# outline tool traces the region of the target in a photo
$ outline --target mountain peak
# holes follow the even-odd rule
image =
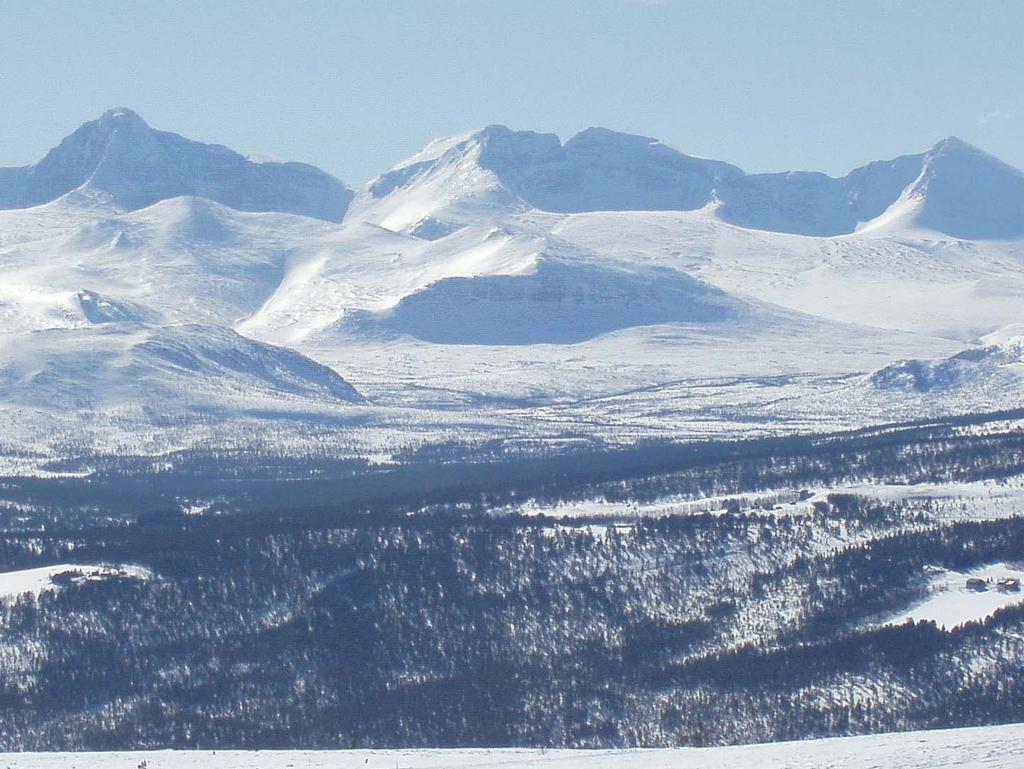
[[[170,198],[185,196],[204,197],[242,211],[291,213],[340,222],[353,195],[340,181],[313,166],[297,163],[255,163],[225,147],[194,142],[173,133],[153,129],[133,110],[119,106],[78,128],[34,166],[0,169],[0,208],[28,208],[50,202],[82,187],[99,194],[123,210],[136,210]]]
[[[128,122],[137,123],[148,126],[141,116],[137,113],[129,108],[123,107],[117,107],[108,110],[101,115],[97,122],[106,123],[113,123],[117,122],[124,123]]]
[[[906,197],[919,201],[915,221],[916,225],[966,239],[999,239],[1016,238],[1024,233],[1024,173],[993,156],[955,137],[950,137],[935,145],[924,157],[924,169]]]
[[[516,133],[509,127],[503,124],[490,124],[472,133],[475,138],[484,138],[497,137],[502,138],[510,136]]]
[[[982,152],[978,148],[955,136],[949,136],[933,145],[928,154],[937,154],[943,152],[961,151]]]
[[[63,140],[50,154],[64,150],[67,156],[75,156],[78,162],[92,163],[96,161],[95,154],[104,152],[108,149],[107,144],[114,135],[131,135],[137,137],[156,132],[139,114],[128,108],[119,107],[108,110],[98,117],[83,124]],[[82,157],[82,153],[94,155],[90,158]]]
[[[952,136],[944,139],[934,145],[922,156],[926,165],[934,166],[938,163],[947,164],[957,163],[973,167],[978,170],[983,169],[995,169],[1012,174],[1021,175],[1021,171],[1005,163],[995,156],[961,139]]]
[[[567,147],[571,145],[579,146],[584,145],[611,147],[631,147],[640,148],[662,144],[659,140],[654,138],[622,132],[602,127],[592,126],[580,131],[566,142]]]

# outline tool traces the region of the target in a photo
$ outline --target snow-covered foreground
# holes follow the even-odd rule
[[[192,751],[7,754],[1,762],[11,769],[101,769],[124,767],[128,769],[194,769],[212,767],[223,769],[512,769],[519,767],[574,769],[880,769],[885,766],[906,769],[1020,769],[1024,758],[1024,725],[1015,725],[877,735],[861,737],[703,749],[692,748],[625,751],[522,750],[516,749],[300,751]]]

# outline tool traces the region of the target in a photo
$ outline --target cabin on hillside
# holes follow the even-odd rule
[[[1020,583],[1019,579],[1012,577],[1003,577],[997,581],[996,585],[997,589],[1003,592],[1020,592]]]
[[[986,591],[988,587],[987,582],[983,579],[975,577],[971,577],[966,579],[966,587],[968,591],[979,592]]]

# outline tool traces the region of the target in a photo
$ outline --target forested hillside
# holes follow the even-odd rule
[[[348,502],[308,507],[269,507],[284,491],[271,486],[265,506],[189,515],[168,510],[62,528],[29,516],[0,538],[0,560],[14,575],[53,565],[48,583],[0,603],[0,746],[4,749],[445,745],[626,746],[710,745],[1024,720],[1024,610],[1014,592],[965,593],[961,575],[986,565],[1017,574],[1024,556],[1018,423],[1001,419],[978,425],[915,426],[807,439],[808,446],[712,444],[701,449],[652,445],[636,456],[555,457],[449,470],[426,483],[414,463],[381,479],[404,482],[391,491],[353,484]],[[938,574],[953,575],[945,588],[968,611],[955,626],[901,618],[936,594]],[[565,515],[564,504],[597,496],[611,514]],[[865,482],[908,493],[843,493],[841,483]],[[704,505],[708,511],[655,514],[653,504]],[[986,610],[984,601],[998,594],[1004,609]]]

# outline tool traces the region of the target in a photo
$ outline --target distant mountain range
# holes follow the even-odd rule
[[[595,211],[689,211],[712,206],[721,220],[744,227],[787,233],[821,236],[848,234],[878,218],[899,216],[902,225],[916,225],[957,237],[977,239],[1013,238],[1024,233],[1024,174],[956,138],[945,139],[924,153],[871,163],[836,179],[814,171],[750,175],[727,163],[688,156],[650,138],[590,127],[562,144],[555,135],[510,130],[502,126],[492,126],[467,136],[435,143],[424,158],[400,166],[374,181],[368,189],[378,199],[435,175],[448,176],[452,185],[469,164],[494,173],[503,191],[540,210],[563,213]]]
[[[749,228],[817,236],[846,235],[882,216],[961,238],[982,239],[1014,238],[1024,233],[1024,173],[952,136],[923,153],[873,162],[837,179],[815,172],[748,174],[728,163],[688,156],[654,139],[597,128],[588,128],[563,143],[555,135],[513,130],[497,125],[463,136],[435,142],[425,153],[372,181],[368,190],[379,199],[420,180],[472,164],[497,176],[504,192],[540,210],[561,213],[596,211],[689,211],[712,206],[723,221]],[[254,162],[222,146],[203,144],[151,128],[133,111],[119,107],[80,127],[34,166],[0,169],[0,208],[24,208],[51,202],[75,190],[107,194],[115,205],[129,212],[179,195],[204,197],[242,211],[293,213],[340,222],[354,195],[343,183],[316,168],[300,163]]]
[[[357,191],[308,164],[254,162],[222,146],[201,144],[151,128],[131,110],[115,109],[80,127],[36,165],[0,170],[0,415],[7,419],[0,451],[20,471],[57,456],[160,451],[241,442],[300,453],[313,448],[365,455],[440,441],[593,439],[624,442],[650,435],[792,430],[1020,404],[1020,309],[1024,304],[1024,174],[952,137],[923,153],[869,164],[839,179],[817,173],[749,174],[727,163],[687,156],[653,139],[592,127],[570,139],[496,126],[438,141]]]

